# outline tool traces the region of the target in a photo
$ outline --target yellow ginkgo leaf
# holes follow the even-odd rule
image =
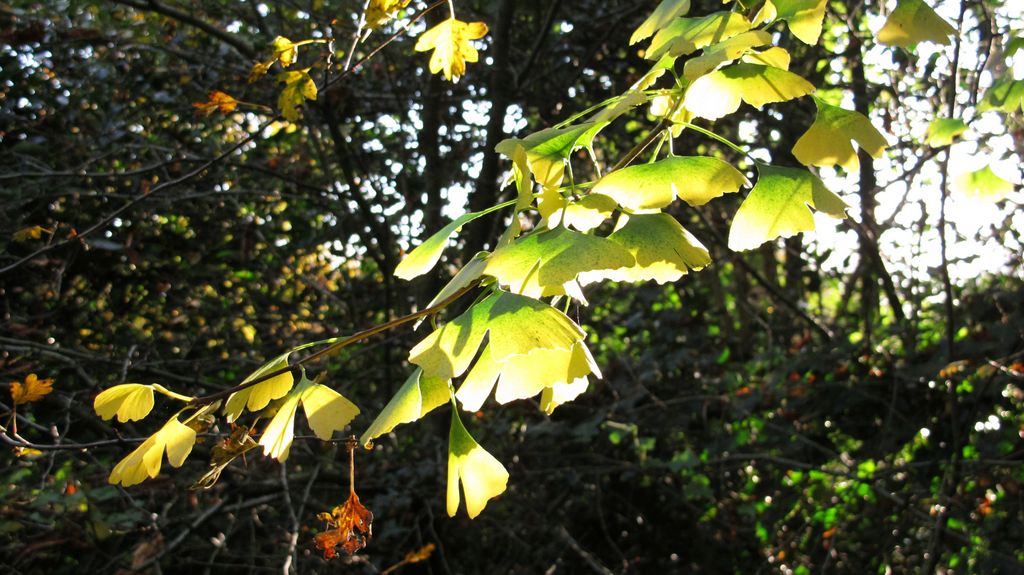
[[[507,471],[501,463],[479,445],[467,431],[458,417],[458,411],[453,408],[450,432],[447,487],[447,513],[452,517],[457,513],[460,502],[460,481],[465,497],[468,516],[472,519],[479,515],[489,500],[505,491],[509,475]]]
[[[288,458],[294,435],[294,421],[302,392],[297,390],[289,394],[261,435],[259,443],[264,449],[264,454],[283,462]]]
[[[146,479],[156,477],[159,473],[165,450],[170,464],[175,467],[181,466],[193,448],[196,438],[196,431],[190,427],[181,423],[175,415],[163,427],[117,464],[113,469],[108,479],[111,484],[120,484],[126,487],[140,483]]]
[[[966,199],[986,203],[995,203],[1007,197],[1015,188],[1014,184],[1000,177],[992,170],[989,165],[979,170],[960,174],[951,177],[950,187],[953,191]]]
[[[821,33],[826,6],[826,0],[767,0],[753,20],[755,26],[777,19],[787,21],[792,34],[804,43],[811,45],[816,44]]]
[[[875,158],[880,158],[887,145],[885,138],[863,114],[827,104],[816,99],[817,113],[815,121],[805,134],[798,140],[792,150],[794,156],[803,164],[824,167],[839,165],[849,172],[859,169],[859,160],[851,141],[855,141],[862,149]]]
[[[37,401],[52,391],[53,379],[40,379],[33,373],[25,377],[24,384],[17,382],[10,383],[10,391],[14,405],[19,405]]]
[[[470,40],[476,40],[484,37],[489,30],[484,22],[475,22],[469,23],[460,21],[454,18],[449,18],[425,32],[420,36],[415,47],[416,51],[424,51],[433,50],[429,64],[431,73],[443,72],[446,79],[454,82],[465,73],[465,62],[478,62],[478,51],[470,44]]]
[[[287,394],[294,384],[294,379],[291,372],[285,372],[267,380],[241,390],[234,393],[228,397],[224,411],[228,422],[234,422],[246,408],[252,411],[258,411],[267,406],[272,400],[280,398]],[[291,350],[264,365],[245,379],[243,384],[284,368],[288,367],[288,358]]]
[[[883,44],[904,47],[926,41],[947,45],[951,43],[950,36],[957,35],[957,30],[940,16],[922,0],[899,0],[897,7],[890,15],[884,26],[877,34],[877,40]]]
[[[589,381],[588,377],[582,377],[572,382],[556,384],[543,390],[540,401],[540,406],[541,410],[550,415],[559,406],[574,400],[588,389]]]
[[[305,391],[301,401],[309,426],[317,437],[325,441],[331,439],[334,432],[345,428],[360,411],[353,403],[332,389],[323,385],[315,384]]]
[[[759,108],[768,103],[783,102],[812,93],[816,88],[799,75],[775,67],[746,63],[740,63],[700,77],[691,84],[687,90],[683,105],[696,116],[714,120],[736,111],[742,101]]]
[[[103,420],[108,420],[116,415],[119,422],[135,421],[145,418],[153,408],[154,404],[153,388],[147,385],[132,383],[119,385],[108,389],[99,394],[94,401],[94,410]]]

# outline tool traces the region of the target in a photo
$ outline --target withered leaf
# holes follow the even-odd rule
[[[332,559],[336,554],[336,548],[340,548],[346,555],[351,555],[366,546],[372,534],[373,513],[361,504],[357,494],[353,489],[345,503],[332,509],[330,513],[325,512],[318,514],[318,519],[326,522],[329,529],[315,536],[315,546],[322,551],[325,559]]]

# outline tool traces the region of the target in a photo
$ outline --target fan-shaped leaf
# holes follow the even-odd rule
[[[888,144],[883,136],[863,114],[827,104],[815,98],[817,113],[815,121],[805,134],[797,141],[792,151],[797,160],[806,165],[825,167],[839,165],[848,171],[856,171],[859,166],[858,156],[850,140],[854,141],[874,158],[880,158]]]
[[[950,36],[957,35],[957,30],[942,18],[922,0],[899,0],[896,8],[890,15],[882,29],[877,33],[877,40],[882,44],[906,47],[921,42],[928,41],[946,45],[951,43]]]
[[[720,42],[750,29],[752,24],[742,15],[735,12],[719,11],[703,17],[689,18],[677,18],[657,33],[651,43],[645,57],[651,60],[657,60],[666,54],[675,57],[690,54],[701,48]]]
[[[809,45],[815,45],[821,35],[827,0],[767,0],[753,21],[755,26],[765,22],[769,22],[776,19],[786,20],[793,35],[803,42]]]
[[[373,422],[362,435],[360,441],[365,445],[369,445],[372,440],[389,432],[399,425],[419,420],[428,413],[448,401],[450,397],[449,380],[445,378],[430,377],[423,374],[423,370],[417,367]]]
[[[143,419],[150,413],[154,405],[153,390],[152,386],[132,383],[114,386],[100,393],[94,400],[94,410],[103,420],[109,420],[116,415],[119,422],[134,421]]]
[[[465,496],[467,513],[471,519],[479,515],[490,499],[502,493],[507,487],[508,473],[500,462],[480,446],[466,430],[458,416],[458,411],[453,409],[450,431],[447,488],[447,513],[452,517],[457,513],[460,502],[460,482]]]
[[[936,118],[928,127],[926,135],[926,142],[930,147],[937,148],[951,145],[954,139],[966,131],[968,127],[960,118]]]
[[[629,40],[629,44],[632,45],[649,37],[668,25],[674,19],[685,14],[689,11],[691,3],[690,0],[663,0],[658,6],[638,28],[634,31]]]
[[[651,163],[630,166],[606,175],[592,188],[592,194],[597,193],[609,196],[624,208],[632,211],[665,208],[677,197],[694,206],[699,206],[726,193],[736,192],[741,186],[750,184],[745,176],[729,164],[716,158],[701,156],[686,157],[671,157]]]
[[[170,464],[175,467],[181,466],[193,448],[196,438],[196,431],[180,422],[175,415],[161,429],[152,435],[115,466],[107,481],[112,484],[120,484],[126,487],[140,483],[146,479],[156,477],[160,470],[165,451]]]
[[[653,280],[662,283],[677,280],[691,269],[700,269],[712,262],[706,248],[671,216],[663,213],[651,214],[636,214],[623,218],[628,220],[609,236],[610,240],[620,244],[632,253],[636,260],[633,266],[608,271],[588,273],[581,280],[584,284],[604,279],[631,282]]]
[[[1001,200],[1014,191],[1014,184],[1001,178],[989,166],[976,171],[960,174],[951,179],[951,188],[954,192],[974,201],[993,203]]]
[[[746,63],[740,63],[701,77],[694,81],[687,90],[683,105],[696,116],[714,120],[736,111],[742,101],[759,108],[768,103],[780,102],[789,100],[809,94],[815,90],[814,86],[801,77],[785,70],[768,66]]]

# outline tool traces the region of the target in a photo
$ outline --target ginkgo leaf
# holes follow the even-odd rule
[[[530,168],[536,181],[544,188],[555,189],[561,185],[564,175],[564,166],[567,159],[573,151],[584,146],[580,142],[588,132],[601,126],[593,121],[561,128],[550,128],[539,131],[520,139],[505,139],[495,147],[495,151],[513,159],[518,145],[525,149]]]
[[[425,376],[422,369],[417,367],[377,417],[362,435],[360,441],[364,445],[369,445],[374,439],[391,431],[399,425],[416,421],[431,411],[450,400],[449,379]]]
[[[631,255],[619,246],[601,237],[577,233],[562,227],[551,230],[536,232],[523,237],[508,245],[495,250],[488,259],[484,274],[495,278],[501,286],[506,287],[511,291],[532,297],[540,297],[566,294],[565,284],[574,281],[581,272],[614,269],[632,265],[634,261]]]
[[[951,179],[950,186],[953,191],[971,200],[988,203],[994,203],[1006,198],[1014,189],[1014,184],[1001,178],[989,166],[979,170],[956,175]]]
[[[10,385],[10,392],[12,397],[12,401],[15,406],[37,401],[52,392],[53,379],[39,379],[36,374],[32,373],[25,377],[24,383],[18,382],[12,382]]]
[[[264,450],[264,454],[283,462],[288,458],[294,437],[294,422],[301,397],[306,388],[300,386],[291,392],[280,406],[274,416],[264,430],[258,443]]]
[[[700,56],[690,59],[685,63],[683,77],[691,81],[715,69],[724,64],[734,61],[742,56],[755,46],[760,46],[771,43],[772,39],[770,34],[761,30],[752,30],[707,47]]]
[[[298,45],[294,43],[289,39],[282,36],[276,36],[272,42],[273,58],[280,62],[283,67],[288,67],[296,61],[298,52]]]
[[[208,93],[208,101],[204,102],[196,102],[191,105],[195,108],[197,114],[204,115],[209,115],[216,111],[225,114],[232,112],[236,109],[238,102],[235,98],[219,90],[214,90]]]
[[[897,6],[890,15],[882,29],[877,34],[877,40],[883,44],[904,47],[926,41],[947,45],[951,43],[950,36],[957,35],[957,30],[940,16],[922,0],[899,0]]]
[[[813,216],[808,206],[834,217],[845,218],[846,204],[826,187],[820,179],[808,171],[801,169],[778,167],[758,164],[759,177],[756,184],[742,204],[732,222],[728,242],[729,248],[735,251],[743,251],[755,248],[767,241],[780,237],[789,237],[797,233],[815,229]]]
[[[793,155],[803,164],[824,167],[839,165],[851,172],[859,169],[859,159],[851,141],[855,141],[858,145],[874,158],[880,158],[887,145],[885,138],[863,114],[827,104],[816,98],[817,114],[815,121],[805,134],[798,140],[792,150]]]
[[[100,393],[94,400],[94,411],[104,420],[108,420],[116,415],[119,422],[135,421],[145,418],[151,411],[154,406],[154,392],[152,386],[134,383],[114,386]]]
[[[936,118],[928,127],[926,135],[926,143],[933,148],[938,148],[951,145],[956,137],[964,133],[968,127],[964,121],[958,118]]]
[[[981,112],[993,110],[999,110],[1008,113],[1012,113],[1019,109],[1024,111],[1024,80],[1005,79],[994,83],[986,92],[977,109]]]
[[[793,35],[806,44],[815,46],[821,34],[827,0],[767,0],[753,20],[755,26],[778,19],[786,21]]]
[[[713,157],[699,156],[680,156],[666,158],[652,163],[630,166],[604,176],[592,189],[591,194],[603,194],[612,198],[621,206],[629,211],[660,209],[667,206],[678,197],[692,206],[704,205],[709,201],[724,194],[738,191],[741,186],[751,185],[745,176],[728,163]]]
[[[600,377],[598,366],[584,343],[580,340],[570,349],[538,349],[524,355],[515,355],[496,362],[491,353],[489,345],[485,347],[476,363],[467,375],[456,395],[464,410],[478,411],[495,387],[495,399],[502,404],[535,396],[546,388],[575,381],[592,373]]]
[[[1024,47],[1024,36],[1016,36],[1009,40],[1006,44],[1004,55],[1005,58],[1011,58],[1020,50]]]
[[[486,258],[490,252],[483,251],[475,254],[471,260],[463,266],[426,306],[427,308],[432,307],[452,296],[459,291],[473,284],[482,276],[486,266]],[[417,328],[423,320],[423,318],[414,324]]]
[[[181,423],[175,415],[164,426],[118,463],[111,472],[107,482],[114,484],[120,484],[126,487],[140,483],[146,479],[156,477],[159,473],[165,451],[170,464],[175,467],[181,466],[193,448],[196,438],[196,431],[190,427]]]
[[[448,379],[462,375],[476,356],[485,335],[489,337],[491,352],[495,360],[500,362],[511,356],[526,354],[536,349],[569,349],[583,338],[583,332],[571,319],[549,305],[529,297],[497,290],[462,314],[427,336],[410,351],[410,362],[423,368],[424,373],[431,376]]]
[[[294,378],[291,372],[285,372],[267,380],[236,392],[230,395],[227,400],[224,411],[228,422],[234,422],[246,407],[253,412],[264,408],[273,400],[283,397],[291,390],[294,383]],[[289,351],[265,364],[245,379],[242,383],[246,383],[278,370],[288,367],[288,358],[293,350]]]
[[[510,242],[519,236],[521,232],[521,223],[518,215],[532,205],[534,197],[532,189],[532,182],[527,153],[521,144],[516,144],[510,155],[513,162],[512,176],[516,186],[517,197],[511,223],[502,234],[496,245],[501,246]]]
[[[639,27],[634,31],[629,40],[629,44],[633,45],[651,36],[669,24],[676,18],[684,15],[689,11],[691,3],[690,0],[663,0],[657,7]]]
[[[646,90],[656,82],[660,77],[664,75],[666,71],[673,69],[676,61],[678,57],[672,56],[665,54],[652,66],[650,70],[632,85],[630,89],[637,90]]]
[[[741,61],[743,62],[768,66],[785,70],[789,69],[791,57],[788,51],[780,47],[772,47],[763,51],[751,51],[741,57]]]
[[[812,93],[815,89],[813,85],[800,76],[779,68],[749,63],[739,63],[701,77],[694,81],[687,90],[683,105],[696,116],[714,120],[736,111],[742,101],[760,109],[764,104],[786,101]]]
[[[448,474],[447,481],[447,512],[449,516],[454,517],[460,505],[460,481],[465,498],[468,516],[472,519],[479,515],[489,500],[505,491],[509,475],[503,465],[477,443],[464,427],[458,416],[458,411],[453,409],[449,440]]]
[[[285,84],[278,98],[278,108],[284,118],[290,121],[297,121],[300,116],[298,108],[307,100],[316,100],[318,95],[316,84],[309,75],[309,68],[302,70],[284,72],[278,75],[277,81]]]
[[[310,428],[318,438],[326,441],[332,438],[334,432],[344,429],[360,412],[359,408],[340,394],[329,387],[319,384],[312,384],[301,397],[301,403]]]
[[[494,208],[465,214],[454,220],[437,232],[432,235],[408,254],[396,267],[394,275],[402,279],[410,280],[430,271],[437,264],[445,248],[449,238],[456,233],[467,223],[494,211]]]
[[[540,409],[550,415],[557,407],[574,400],[588,389],[589,385],[589,379],[584,377],[568,383],[560,383],[544,389],[541,395],[540,404]]]
[[[631,266],[604,272],[589,272],[581,278],[581,283],[591,283],[605,279],[629,282],[654,280],[661,284],[679,279],[691,269],[700,269],[712,262],[708,250],[672,216],[664,213],[624,215],[620,227],[607,238],[621,245],[635,257],[636,263]]]
[[[410,0],[371,0],[367,6],[366,17],[366,25],[369,29],[374,30],[378,28],[388,21],[395,17],[396,13],[400,10],[404,9],[410,2]]]
[[[609,218],[617,206],[616,201],[610,197],[599,193],[590,193],[579,200],[568,203],[566,207],[561,209],[550,215],[549,220],[555,222],[561,222],[564,226],[573,228],[582,232],[587,232],[598,227]]]
[[[466,23],[451,17],[423,33],[419,38],[414,49],[419,52],[433,50],[429,65],[431,73],[443,72],[446,79],[456,82],[465,72],[466,62],[478,62],[478,51],[470,44],[470,40],[476,40],[484,37],[488,31],[487,25],[482,22]]]
[[[740,13],[719,11],[703,17],[688,18],[684,17],[675,19],[656,34],[645,56],[649,60],[657,60],[666,54],[675,57],[690,54],[701,48],[714,44],[751,29],[751,22]]]

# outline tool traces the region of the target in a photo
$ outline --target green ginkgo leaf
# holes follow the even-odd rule
[[[742,251],[755,248],[767,241],[780,237],[789,237],[803,231],[812,231],[815,227],[813,215],[808,206],[834,217],[844,218],[847,206],[840,198],[826,188],[819,178],[806,170],[771,166],[758,164],[759,177],[756,184],[742,204],[732,222],[728,242],[729,248],[735,251]]]
[[[736,111],[742,101],[759,108],[766,104],[791,100],[814,92],[814,86],[800,76],[779,68],[749,63],[739,63],[701,77],[694,81],[687,90],[683,105],[696,116],[714,120]]]
[[[246,408],[251,411],[258,411],[267,406],[271,401],[285,396],[293,388],[294,380],[291,372],[285,372],[265,381],[238,391],[230,395],[227,400],[224,411],[228,422],[234,422]],[[243,381],[244,384],[280,369],[288,367],[288,358],[295,348],[270,361],[254,372]]]
[[[987,203],[994,203],[1004,199],[1014,190],[1014,184],[1001,178],[988,165],[986,167],[976,171],[956,175],[951,179],[950,186],[954,192],[971,200]]]
[[[361,436],[360,443],[368,446],[374,439],[391,431],[399,425],[417,421],[433,410],[450,400],[449,380],[445,378],[430,377],[423,374],[423,370],[417,367],[373,422]]]
[[[671,23],[673,19],[684,15],[689,11],[691,3],[690,0],[663,0],[658,6],[638,28],[634,31],[629,40],[629,44],[632,45],[649,37]]]
[[[1024,111],[1024,80],[1004,79],[993,84],[987,91],[978,106],[978,111],[983,112],[993,110],[999,110],[1008,113],[1012,113],[1019,109]]]
[[[426,375],[446,379],[461,376],[476,356],[485,335],[489,337],[491,351],[496,361],[503,361],[511,356],[527,354],[536,349],[569,349],[583,338],[583,332],[571,319],[549,305],[529,297],[497,290],[461,315],[430,334],[410,351],[410,362],[421,367]]]
[[[928,127],[926,135],[926,143],[933,148],[938,148],[951,145],[956,137],[964,133],[968,127],[964,121],[958,118],[936,118]]]
[[[802,164],[823,167],[841,166],[848,171],[856,171],[859,167],[859,159],[851,141],[855,141],[858,145],[874,158],[880,158],[888,144],[883,136],[863,114],[827,104],[816,98],[817,114],[815,121],[805,134],[797,141],[791,152]]]
[[[652,163],[630,166],[608,174],[596,183],[591,193],[603,194],[612,198],[621,206],[629,211],[660,209],[667,206],[678,197],[692,206],[704,205],[709,201],[724,194],[738,191],[741,186],[750,184],[747,178],[730,164],[716,158],[703,156],[682,156],[666,158]]]
[[[495,151],[514,159],[516,152],[516,146],[521,146],[526,152],[530,167],[535,179],[542,187],[556,189],[560,186],[564,177],[564,166],[567,159],[573,151],[588,144],[587,134],[602,127],[599,122],[588,122],[561,128],[549,128],[529,135],[521,139],[505,139],[495,147]]]
[[[485,347],[477,361],[467,375],[455,396],[466,411],[478,411],[493,389],[497,401],[502,404],[535,396],[546,388],[561,384],[570,383],[593,373],[600,377],[598,366],[584,343],[580,340],[570,349],[538,349],[524,355],[514,355],[502,361],[495,361],[490,351],[490,346]]]
[[[180,467],[192,450],[196,439],[196,430],[180,422],[175,415],[158,431],[148,438],[113,468],[108,479],[109,484],[120,484],[125,487],[140,483],[146,479],[155,477],[159,474],[165,451],[170,464],[175,467]]]
[[[485,210],[465,214],[454,220],[437,232],[432,235],[408,254],[396,267],[394,275],[402,279],[410,280],[430,271],[437,264],[445,248],[449,238],[460,230],[463,225],[500,208],[496,206]]]
[[[465,496],[467,513],[471,519],[479,515],[489,500],[505,491],[509,475],[507,471],[501,463],[477,443],[464,427],[458,415],[458,410],[453,409],[449,440],[449,450],[447,484],[447,512],[449,516],[454,517],[460,505],[460,482]]]
[[[827,0],[767,0],[753,20],[753,25],[758,25],[778,19],[786,21],[793,35],[806,44],[815,45],[819,39],[822,29]]]
[[[656,34],[645,56],[649,60],[657,60],[666,54],[672,57],[677,57],[690,54],[699,49],[722,41],[751,29],[751,22],[740,13],[719,11],[703,17],[688,18],[684,17],[675,19]]]
[[[653,280],[661,284],[679,279],[691,269],[701,269],[711,262],[709,252],[695,237],[682,227],[674,217],[664,213],[636,214],[623,218],[619,228],[608,238],[624,247],[637,259],[633,266],[602,272],[591,272],[584,275],[581,281],[588,283],[605,279],[616,281],[632,282]]]
[[[132,383],[114,386],[100,393],[94,400],[94,410],[103,420],[108,420],[116,415],[119,422],[136,421],[144,418],[153,410],[154,403],[153,388],[148,385]]]
[[[772,40],[771,34],[761,30],[752,30],[707,47],[700,56],[690,59],[685,63],[683,76],[688,80],[693,80],[717,68],[722,65],[733,61],[741,57],[754,47],[769,44]]]
[[[928,41],[944,45],[951,44],[950,36],[957,35],[957,30],[940,16],[922,0],[899,0],[897,6],[890,15],[882,29],[877,33],[877,40],[882,44],[906,47],[922,42]]]
[[[566,294],[566,283],[574,282],[580,273],[598,270],[606,270],[629,266],[634,263],[632,256],[618,245],[604,238],[573,232],[561,226],[551,230],[536,232],[520,238],[514,242],[498,249],[490,256],[484,274],[495,278],[501,286],[506,287],[511,291],[532,297],[540,297]]]
[[[316,100],[318,93],[316,85],[309,73],[309,68],[301,70],[283,72],[277,76],[277,82],[284,83],[284,87],[279,95],[278,102],[278,108],[283,117],[290,121],[297,121],[300,116],[298,108],[308,100]]]

